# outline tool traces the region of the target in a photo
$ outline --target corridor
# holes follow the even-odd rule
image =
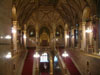
[[[0,0],[0,75],[100,75],[100,0]]]

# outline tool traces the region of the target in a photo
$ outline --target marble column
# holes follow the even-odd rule
[[[65,39],[65,50],[68,46],[68,38],[67,29],[67,25],[65,25],[64,37]]]
[[[26,49],[26,42],[27,38],[26,33],[26,23],[24,26],[24,33],[23,38],[24,42],[24,46]]]
[[[74,29],[72,29],[72,38],[71,36],[72,44],[72,48],[74,48],[74,43],[75,43],[74,39],[75,39],[74,33]]]
[[[36,50],[38,50],[39,40],[39,30],[38,25],[37,23],[36,30]]]
[[[99,17],[98,26],[98,47],[99,51],[97,52],[100,52],[100,19]]]
[[[93,37],[93,28],[92,21],[89,22],[89,27],[92,31],[92,32],[89,33],[89,45],[92,45],[93,41],[92,42]]]
[[[82,34],[81,38],[82,36],[81,47],[84,52],[86,48],[86,22],[82,22]]]
[[[39,58],[35,58],[36,63],[35,68],[35,75],[39,75]]]
[[[17,51],[17,21],[13,21],[12,34],[13,39],[12,37],[13,48],[13,51],[11,51],[15,54]]]
[[[87,24],[88,27],[86,28],[91,30],[91,32],[89,32],[86,33],[87,35],[86,34],[87,38],[86,36],[87,42],[86,40],[87,46],[86,44],[87,48],[87,52],[89,53],[93,53],[93,26],[92,21],[89,21]]]
[[[36,52],[40,51],[39,50],[39,28],[37,23],[36,28]],[[39,58],[34,59],[36,60],[35,73],[37,75],[39,75]]]
[[[50,56],[50,75],[53,75],[53,56]]]
[[[81,49],[81,43],[82,37],[81,34],[82,36],[81,30],[82,32],[82,27],[80,22],[79,29],[78,40],[78,48]]]
[[[53,32],[51,32],[50,36],[51,40],[50,45],[53,50],[53,46],[54,42],[53,44],[54,39],[53,36]]]
[[[53,35],[54,47],[54,51],[56,48],[56,34],[55,36],[56,32],[56,27],[54,23],[53,28]]]

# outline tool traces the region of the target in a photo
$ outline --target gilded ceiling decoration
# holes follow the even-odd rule
[[[82,17],[84,9],[86,6],[90,8],[91,10],[92,12],[92,10],[96,12],[97,11],[96,9],[97,3],[98,5],[99,0],[13,0],[16,5],[17,11],[17,18],[21,26],[22,25],[28,22],[26,21],[29,21],[30,17],[31,17],[31,15],[36,23],[37,19],[40,24],[42,23],[46,24],[44,23],[50,24],[52,21],[52,23],[59,22],[54,20],[56,17],[56,20],[60,20],[62,23],[61,19],[58,19],[62,17],[63,22],[68,24],[69,25],[74,25],[82,21]],[[35,16],[35,20],[33,16],[34,16],[33,14],[37,14]],[[90,14],[93,15],[97,13],[95,13]],[[54,14],[56,16],[54,16],[50,14]]]

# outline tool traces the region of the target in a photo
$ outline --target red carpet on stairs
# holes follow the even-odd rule
[[[69,57],[64,58],[66,57],[61,57],[63,58],[65,63],[66,63],[66,67],[67,67],[71,75],[82,75],[80,73],[74,64],[71,58],[70,59],[70,55]],[[61,48],[59,51],[61,56],[62,56],[63,50]]]
[[[45,62],[41,62],[40,65],[40,75],[49,75],[49,67],[50,69],[49,64],[48,62],[43,63]],[[46,64],[47,68],[47,69],[44,68],[44,64]]]
[[[24,64],[22,72],[22,75],[32,75],[33,67],[33,58],[34,50],[28,50],[28,53],[26,58]]]
[[[66,57],[65,59],[64,57],[64,62],[66,63],[66,67],[67,67],[71,75],[81,75],[79,71],[78,71],[76,67],[72,61],[70,57]]]
[[[49,73],[43,72],[42,71],[41,75],[49,75]]]

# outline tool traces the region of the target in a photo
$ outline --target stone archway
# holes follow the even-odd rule
[[[91,10],[90,9],[89,7],[85,7],[85,9],[83,11],[82,22],[87,21],[89,19]]]
[[[87,27],[87,23],[90,19],[91,11],[89,7],[87,7],[89,6],[85,7],[83,11],[82,22],[82,32],[81,39],[82,37],[81,46],[82,50],[86,50],[87,53],[88,51],[88,42],[87,42],[90,38],[89,39],[90,34],[86,34]],[[88,38],[88,39],[87,40],[87,38]]]
[[[48,28],[44,26],[45,27],[41,27],[39,34],[40,40],[40,45],[43,46],[49,46],[50,36],[50,32]]]

